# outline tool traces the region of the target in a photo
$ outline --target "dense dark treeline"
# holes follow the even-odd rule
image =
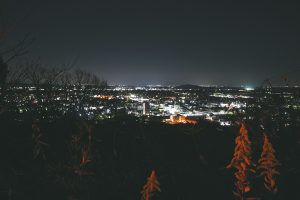
[[[7,113],[0,116],[1,134],[1,167],[0,190],[1,199],[134,199],[140,199],[143,185],[152,170],[156,170],[161,189],[156,199],[234,199],[232,194],[234,179],[232,171],[226,168],[232,157],[234,146],[234,139],[238,133],[239,127],[224,128],[209,122],[201,122],[196,126],[180,125],[170,126],[158,123],[145,124],[138,122],[135,117],[126,116],[104,121],[96,124],[90,121],[86,121],[70,114],[54,121],[29,119],[19,122]],[[298,127],[292,126],[271,137],[278,159],[282,164],[278,181],[278,191],[275,196],[271,195],[265,190],[260,177],[256,177],[253,181],[253,197],[259,197],[263,199],[296,199],[299,194],[296,187],[299,183],[299,140]],[[249,122],[249,132],[250,138],[253,142],[253,157],[257,160],[260,154],[263,141],[263,135],[260,129]]]

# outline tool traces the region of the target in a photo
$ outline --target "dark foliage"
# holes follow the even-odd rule
[[[202,121],[198,126],[194,127],[187,125],[166,125],[159,123],[146,124],[138,122],[136,118],[127,116],[108,120],[95,124],[71,115],[52,121],[40,120],[37,125],[42,135],[41,140],[47,144],[44,148],[45,160],[34,156],[35,143],[32,137],[32,120],[30,119],[20,122],[13,120],[13,116],[6,114],[1,116],[1,141],[0,148],[1,158],[0,191],[1,199],[26,199],[36,200],[41,199],[88,199],[139,199],[141,189],[151,170],[156,169],[161,189],[159,199],[232,199],[232,187],[234,180],[230,172],[224,168],[231,159],[234,146],[234,139],[239,127],[221,128],[215,124]],[[277,148],[278,158],[282,163],[277,196],[272,199],[294,199],[298,195],[297,184],[299,173],[299,135],[296,130],[300,127],[285,128],[274,142],[274,148]],[[81,160],[81,150],[88,142],[87,134],[91,130],[91,141],[89,145],[88,156],[89,161],[82,165]],[[264,196],[263,186],[255,183],[259,196]],[[260,155],[258,147],[255,151]]]

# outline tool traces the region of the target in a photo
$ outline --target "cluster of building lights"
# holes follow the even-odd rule
[[[281,94],[280,91],[264,91],[260,93],[251,88],[228,88],[206,87],[198,89],[184,89],[158,86],[136,87],[117,86],[104,89],[91,88],[88,91],[81,88],[56,88],[53,98],[55,105],[61,113],[65,113],[70,109],[74,109],[82,116],[99,119],[111,118],[117,115],[124,114],[133,115],[139,117],[143,116],[156,117],[160,117],[164,123],[171,124],[175,124],[179,123],[186,124],[196,124],[194,118],[202,118],[210,121],[214,121],[224,126],[228,126],[232,124],[232,119],[236,112],[243,113],[248,108],[261,107],[260,102],[265,102],[273,95]],[[36,107],[40,105],[40,109],[49,110],[47,103],[47,96],[44,88],[40,89],[38,94],[35,87],[25,87],[27,88],[18,87],[11,90],[27,90],[26,96],[21,92],[15,92],[13,96],[9,97],[6,101],[16,103],[20,114],[23,114],[31,110],[33,105]],[[294,100],[293,92],[287,92],[283,90],[282,95],[287,103],[282,106],[286,109],[292,108],[299,109],[300,103]],[[288,111],[285,115],[289,115]]]

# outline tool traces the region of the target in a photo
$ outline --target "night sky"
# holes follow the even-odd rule
[[[300,83],[300,33],[300,5],[299,1],[231,1],[212,1],[141,0],[137,1],[117,0],[102,1],[76,0],[69,1],[63,0],[6,0],[1,9],[8,20],[18,24],[8,39],[12,43],[28,34],[37,38],[30,48],[30,53],[26,56],[28,59],[40,57],[43,63],[48,65],[63,63],[78,57],[77,67],[89,70],[108,80],[109,84],[141,85],[154,84],[196,84],[200,85],[211,84],[240,86],[238,85],[258,86],[266,77],[280,82],[281,75],[288,75],[292,84]]]

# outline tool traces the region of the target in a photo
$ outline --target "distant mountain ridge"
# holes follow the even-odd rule
[[[189,84],[185,84],[181,85],[174,87],[176,89],[200,89],[201,87],[201,86]]]

